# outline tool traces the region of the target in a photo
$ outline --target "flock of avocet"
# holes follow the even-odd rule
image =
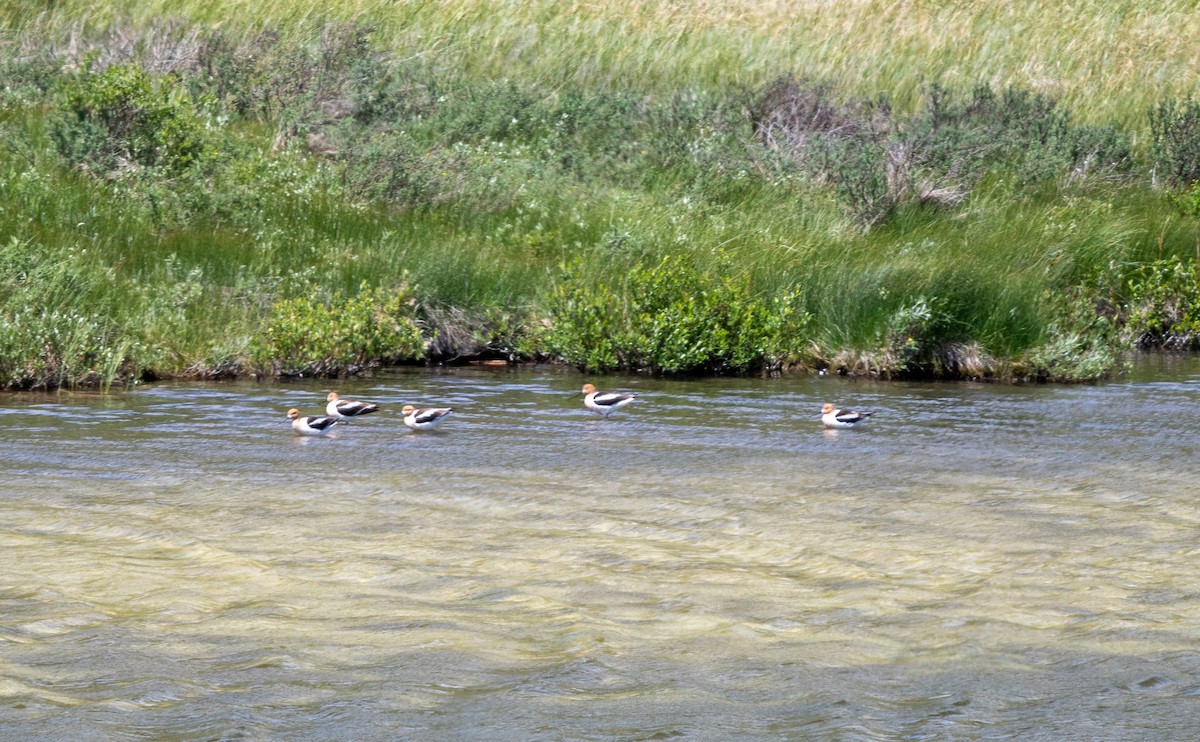
[[[326,415],[320,416],[302,416],[297,408],[290,409],[287,414],[296,435],[318,436],[327,434],[338,424],[379,411],[377,404],[341,399],[336,391],[327,395]],[[592,383],[582,385],[583,402],[586,408],[605,418],[637,398],[635,394],[597,391]],[[415,430],[429,430],[435,427],[452,412],[454,408],[416,408],[412,405],[405,405],[401,410],[404,424]],[[834,429],[855,427],[867,421],[873,413],[839,408],[832,404],[826,404],[822,406],[821,419],[824,427]]]
[[[299,435],[325,435],[339,423],[344,423],[356,418],[379,411],[379,406],[375,404],[341,399],[337,392],[330,392],[327,396],[326,414],[322,416],[302,416],[297,408],[290,409],[287,414],[294,432]],[[453,408],[426,408],[418,409],[411,405],[405,405],[402,410],[404,424],[415,430],[426,430],[434,428],[439,422],[452,412]]]

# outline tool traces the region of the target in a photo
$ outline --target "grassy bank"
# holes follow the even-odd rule
[[[257,4],[136,5],[18,3],[3,14],[0,171],[0,383],[12,387],[118,383],[147,377],[354,373],[376,364],[485,357],[558,359],[591,370],[641,370],[662,373],[751,373],[794,366],[886,375],[1084,380],[1113,373],[1120,351],[1133,345],[1194,347],[1198,327],[1196,146],[1196,66],[1185,62],[1181,26],[1200,23],[1170,2],[1139,9],[1017,7],[850,4],[765,10],[758,4],[697,3],[668,13],[658,5],[491,4],[334,4],[320,15],[283,1]]]

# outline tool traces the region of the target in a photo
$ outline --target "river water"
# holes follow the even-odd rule
[[[822,377],[730,380],[591,379],[603,387],[639,392],[641,399],[604,421],[582,408],[579,376],[548,369],[462,369],[438,373],[398,372],[355,382],[160,384],[114,393],[1,396],[0,467],[5,485],[0,517],[0,737],[7,739],[299,740],[1196,739],[1200,719],[1200,360],[1190,357],[1145,359],[1128,379],[1092,387],[876,383]],[[385,410],[316,440],[292,436],[285,410],[319,414],[328,390],[381,404]],[[824,432],[815,416],[824,401],[876,411],[867,427]],[[437,432],[404,429],[398,409],[407,403],[455,407]]]

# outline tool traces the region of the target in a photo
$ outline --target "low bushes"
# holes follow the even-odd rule
[[[1177,350],[1200,349],[1200,266],[1195,261],[1173,258],[1156,261],[1141,267],[1128,284],[1129,302],[1126,331],[1139,348],[1164,348]]]
[[[1189,98],[1182,100],[1170,98],[1152,108],[1149,115],[1151,148],[1156,170],[1166,183],[1177,186],[1200,183],[1200,102]]]
[[[62,106],[52,119],[51,134],[61,154],[71,162],[102,173],[135,166],[159,169],[170,175],[200,164],[207,152],[205,122],[186,91],[174,77],[153,76],[137,64],[114,64],[101,72],[91,72],[86,66],[63,82]]]
[[[131,341],[110,319],[98,313],[83,313],[40,307],[27,306],[5,312],[0,323],[0,388],[29,389],[51,389],[61,387],[92,386],[106,388],[122,378],[131,380],[138,377],[138,370],[133,367]]]
[[[357,294],[347,296],[337,291],[330,295],[314,294],[279,300],[271,308],[262,333],[254,342],[255,361],[277,374],[293,375],[332,376],[355,373],[380,363],[417,360],[423,357],[426,344],[414,315],[414,302],[406,287],[388,290],[363,286]]]
[[[65,386],[106,386],[121,378],[134,378],[138,373],[137,340],[108,313],[91,305],[91,300],[105,293],[111,285],[112,273],[85,260],[83,256],[68,250],[48,249],[32,243],[13,239],[0,246],[0,388],[41,389]]]
[[[886,220],[900,207],[910,204],[949,207],[962,204],[986,175],[999,169],[1029,187],[1066,174],[1076,178],[1097,173],[1128,173],[1133,162],[1130,143],[1115,127],[1078,126],[1050,98],[1013,87],[997,92],[988,84],[977,85],[968,96],[957,96],[937,83],[930,85],[921,108],[912,116],[895,114],[886,100],[839,102],[826,84],[786,77],[766,89],[754,107],[753,121],[757,137],[766,145],[809,174],[831,184],[860,222],[870,227]]]
[[[636,266],[614,286],[590,281],[577,267],[569,271],[553,293],[549,313],[552,326],[545,341],[549,350],[569,363],[589,371],[646,371],[654,373],[740,373],[776,369],[803,351],[809,319],[799,292],[789,292],[774,300],[764,300],[752,294],[746,281],[727,275],[711,275],[692,267],[684,257],[674,256],[655,264]]]

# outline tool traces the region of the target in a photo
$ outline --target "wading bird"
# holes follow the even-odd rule
[[[852,410],[835,408],[834,404],[824,404],[822,408],[821,419],[825,428],[852,428],[865,422],[874,413],[868,412],[860,412]]]
[[[295,433],[299,435],[319,436],[327,434],[339,422],[335,417],[319,416],[301,416],[298,409],[293,408],[288,411],[287,416]]]
[[[327,397],[326,414],[341,421],[347,421],[352,418],[376,412],[380,409],[378,405],[362,402],[339,399],[338,392],[330,392]]]
[[[453,408],[428,408],[418,409],[411,405],[406,405],[401,409],[404,416],[404,424],[415,430],[427,430],[432,429],[442,421],[446,416],[452,412]]]
[[[606,418],[614,411],[636,399],[636,395],[610,392],[598,392],[592,384],[588,383],[583,385],[582,392],[584,396],[584,405],[590,410]]]

